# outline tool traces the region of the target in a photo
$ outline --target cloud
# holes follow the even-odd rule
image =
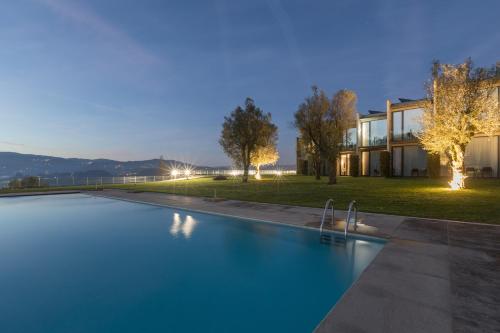
[[[123,31],[115,26],[110,22],[101,17],[89,8],[80,5],[72,1],[50,0],[34,0],[47,7],[59,16],[71,21],[75,24],[81,25],[93,30],[101,36],[112,42],[115,48],[119,50],[121,54],[126,54],[129,59],[135,62],[146,64],[155,64],[161,62],[159,58],[145,48]]]
[[[6,141],[0,141],[0,145],[4,145],[18,147],[24,147],[25,145],[21,143],[12,142]]]

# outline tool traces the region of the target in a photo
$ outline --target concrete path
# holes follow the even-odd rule
[[[371,332],[500,332],[500,227],[496,226],[414,218],[377,214],[362,213],[358,215],[362,222],[357,233],[387,238],[388,243],[361,276],[317,327],[316,332],[348,332],[352,333]],[[90,193],[100,196],[172,206],[198,211],[229,215],[306,227],[318,227],[323,209],[244,202],[230,200],[216,201],[207,199],[145,192],[135,193],[117,190]],[[333,228],[343,231],[345,212],[339,212]]]

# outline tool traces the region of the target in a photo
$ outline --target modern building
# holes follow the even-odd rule
[[[398,102],[386,101],[386,112],[370,110],[367,115],[358,115],[357,126],[350,129],[346,132],[341,154],[338,162],[337,173],[341,176],[348,176],[354,173],[361,176],[385,176],[382,163],[386,160],[389,166],[387,175],[397,177],[423,177],[429,175],[429,165],[432,159],[422,147],[416,135],[421,129],[420,118],[423,112],[423,100],[413,100],[400,98]],[[487,177],[500,177],[500,131],[493,136],[488,136],[478,133],[467,147],[465,154],[465,172],[468,176]],[[297,142],[297,174],[312,175],[314,171],[311,160],[298,137]],[[440,176],[447,176],[450,172],[447,159],[443,155],[438,161],[434,158],[434,163],[440,162]],[[500,106],[500,78],[491,84],[498,104]],[[330,172],[327,163],[322,163],[321,171],[324,176]]]

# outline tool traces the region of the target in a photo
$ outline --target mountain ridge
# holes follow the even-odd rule
[[[25,154],[13,152],[0,152],[0,177],[4,178],[18,176],[42,176],[64,174],[82,174],[89,173],[98,174],[100,173],[114,176],[133,175],[158,175],[165,171],[160,170],[160,159],[155,159],[132,161],[121,161],[99,158],[100,159],[67,158],[44,155],[29,154]],[[188,166],[199,169],[212,169],[211,167],[201,166],[197,166],[179,161],[173,160],[162,160],[167,168],[171,165],[177,165]]]

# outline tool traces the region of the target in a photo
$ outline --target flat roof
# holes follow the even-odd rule
[[[377,113],[362,115],[360,113],[360,120],[365,119],[378,118],[383,119],[387,117],[387,113],[385,112],[379,112],[381,113]]]

